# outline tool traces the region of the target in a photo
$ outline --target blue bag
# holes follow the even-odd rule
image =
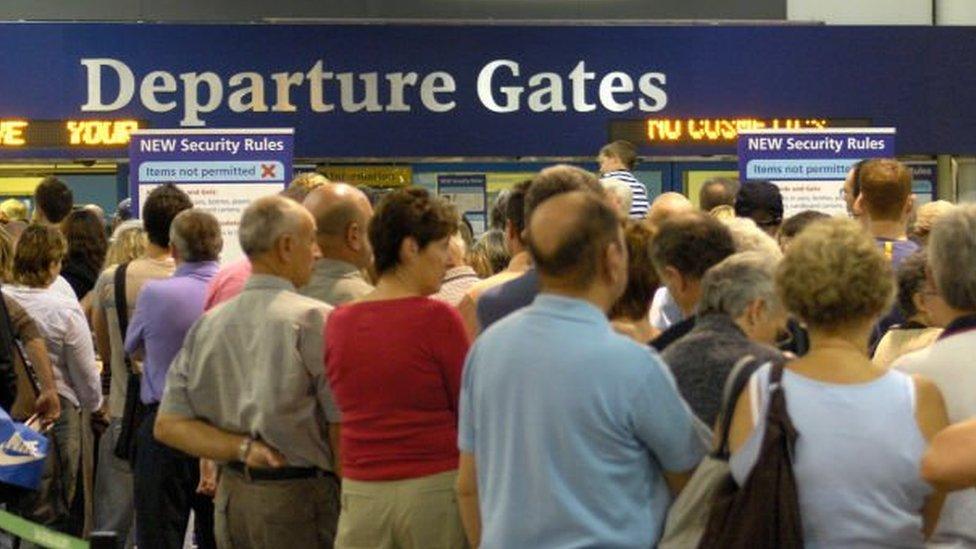
[[[46,437],[23,424],[13,421],[6,411],[0,408],[0,482],[25,488],[35,490],[39,487],[49,446],[49,442]]]

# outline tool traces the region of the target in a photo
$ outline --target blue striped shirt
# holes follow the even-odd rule
[[[629,217],[636,219],[643,219],[647,214],[649,207],[649,203],[647,191],[645,185],[636,178],[630,171],[622,170],[618,170],[605,173],[600,177],[604,179],[615,178],[625,182],[629,185],[632,191],[632,202]]]

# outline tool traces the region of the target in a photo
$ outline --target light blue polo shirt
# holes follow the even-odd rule
[[[678,393],[668,369],[649,348],[613,332],[604,312],[585,301],[541,293],[532,304],[496,323],[479,337],[468,355],[463,378],[460,408],[459,449],[475,455],[484,548],[650,547],[658,540],[671,498],[661,471],[688,471],[698,463],[706,450],[693,428],[691,412]]]

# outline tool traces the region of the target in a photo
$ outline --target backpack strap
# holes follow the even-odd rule
[[[114,299],[118,323],[123,343],[123,348],[127,332],[128,324],[128,309],[126,293],[126,274],[129,263],[126,262],[119,265],[114,273]],[[123,351],[124,359],[127,371],[131,374],[134,373],[133,365],[127,354]]]

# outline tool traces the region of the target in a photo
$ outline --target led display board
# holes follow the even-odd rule
[[[54,148],[72,150],[123,149],[129,144],[131,131],[148,127],[146,123],[138,120],[114,120],[92,119],[60,120],[31,120],[20,118],[0,118],[0,149],[20,149],[25,150]]]
[[[819,129],[845,127],[866,127],[870,125],[870,118],[821,118],[805,117],[764,118],[734,117],[721,118],[701,117],[677,118],[651,117],[642,119],[610,120],[608,130],[610,140],[626,140],[638,145],[659,147],[722,146],[735,144],[740,131],[763,129]]]

